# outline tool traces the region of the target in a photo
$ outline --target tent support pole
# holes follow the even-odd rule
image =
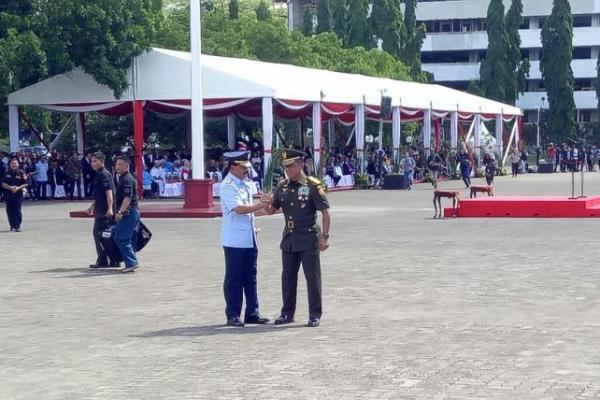
[[[78,154],[83,154],[85,145],[85,112],[80,112],[76,114],[76,121],[77,143],[77,150]]]
[[[138,185],[138,195],[141,199],[143,192],[143,156],[142,154],[144,142],[144,115],[143,104],[141,100],[135,100],[133,103],[134,125],[134,149],[135,153],[134,160],[135,158],[136,177]],[[78,131],[80,125],[78,117]]]
[[[19,117],[18,106],[14,105],[9,105],[9,129],[10,145],[10,149],[11,153],[17,152],[19,148]]]

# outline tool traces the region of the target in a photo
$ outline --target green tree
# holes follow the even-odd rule
[[[256,10],[256,15],[258,20],[261,21],[265,21],[271,18],[271,13],[270,9],[268,5],[265,1],[261,1],[257,7]]]
[[[485,96],[498,101],[505,101],[506,97],[506,87],[511,75],[507,63],[507,56],[509,53],[509,47],[506,29],[504,11],[504,6],[502,0],[491,0],[487,13],[486,24],[486,29],[488,37],[488,45],[486,57],[481,63],[480,72],[480,84]]]
[[[372,4],[372,9],[370,17],[371,33],[381,41],[382,49],[392,55],[399,57],[402,49],[405,35],[403,16],[397,2],[393,0],[374,0]]]
[[[475,80],[470,80],[466,92],[475,95],[479,96],[483,96],[485,95],[482,90],[480,86],[480,82]]]
[[[332,21],[332,26],[333,30],[342,41],[342,43],[347,43],[348,39],[348,0],[332,0],[330,4],[331,5]]]
[[[317,4],[317,21],[316,34],[320,33],[327,32],[332,30],[332,21],[330,0],[319,0]]]
[[[523,9],[522,0],[512,0],[511,6],[508,11],[506,17],[506,27],[509,50],[507,54],[507,60],[508,70],[512,75],[506,85],[504,102],[514,105],[519,95],[523,93],[526,87],[526,79],[529,74],[530,64],[528,58],[523,58],[521,52],[521,41],[519,29],[523,21],[522,15]]]
[[[346,43],[347,47],[354,47],[361,46],[367,48],[373,47],[369,26],[368,16],[369,12],[369,0],[348,0],[348,34]]]
[[[314,21],[315,13],[313,7],[308,6],[303,8],[303,12],[302,31],[305,36],[310,36],[314,35],[315,31]]]
[[[229,18],[232,19],[237,19],[239,16],[239,7],[238,0],[230,0],[229,5]]]
[[[91,74],[100,83],[105,84],[113,90],[116,97],[120,96],[128,85],[126,72],[133,58],[148,48],[154,34],[155,24],[153,17],[160,12],[155,9],[161,3],[153,0],[89,0],[82,2],[67,0],[40,1],[36,0],[11,0],[0,3],[0,103],[4,104],[8,93],[51,75],[62,73],[76,66]],[[6,126],[6,115],[2,113],[1,127]]]
[[[576,109],[574,99],[574,78],[571,66],[573,46],[572,42],[573,34],[573,21],[569,0],[554,0],[552,12],[545,22],[541,32],[542,46],[541,68],[544,84],[547,90],[547,95],[549,103],[549,109],[547,125],[547,131],[551,140],[557,141],[576,134]]]
[[[406,0],[405,5],[405,12],[404,23],[406,35],[404,46],[401,55],[401,59],[409,66],[410,66],[413,77],[418,78],[421,74],[421,48],[426,35],[426,29],[424,23],[417,26],[416,19],[416,6],[417,0]]]

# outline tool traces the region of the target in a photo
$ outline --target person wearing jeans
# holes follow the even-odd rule
[[[407,151],[404,156],[400,162],[400,169],[402,170],[404,177],[404,188],[410,190],[411,190],[414,170],[416,164],[414,159],[410,156]]]
[[[115,241],[120,252],[126,267],[121,271],[125,273],[135,271],[138,267],[138,261],[135,252],[135,241],[137,237],[135,232],[140,220],[140,214],[138,204],[137,183],[129,171],[129,162],[128,157],[121,156],[117,158],[115,166],[116,170],[119,175],[119,181],[116,192],[116,202],[117,212],[115,217],[117,222],[115,229]]]

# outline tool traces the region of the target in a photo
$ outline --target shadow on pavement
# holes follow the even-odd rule
[[[215,325],[181,327],[150,332],[139,335],[131,335],[130,337],[144,338],[163,337],[196,337],[220,335],[241,335],[246,334],[269,333],[291,329],[302,328],[306,328],[306,325],[290,325],[276,326],[272,324],[262,325],[247,325],[242,328],[238,328],[215,324]]]
[[[87,268],[78,267],[76,268],[55,268],[44,270],[29,271],[29,273],[61,273],[76,272],[80,272],[89,271],[89,269]]]

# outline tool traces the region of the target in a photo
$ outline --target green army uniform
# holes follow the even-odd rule
[[[297,182],[285,179],[279,183],[273,195],[272,208],[277,209],[282,209],[285,219],[285,224],[281,244],[283,269],[282,274],[282,288],[283,306],[280,314],[293,321],[296,307],[297,281],[299,268],[302,263],[307,285],[309,305],[309,317],[320,319],[322,312],[320,251],[319,244],[321,229],[317,222],[317,212],[330,208],[322,184],[317,178],[307,177],[303,174]]]

